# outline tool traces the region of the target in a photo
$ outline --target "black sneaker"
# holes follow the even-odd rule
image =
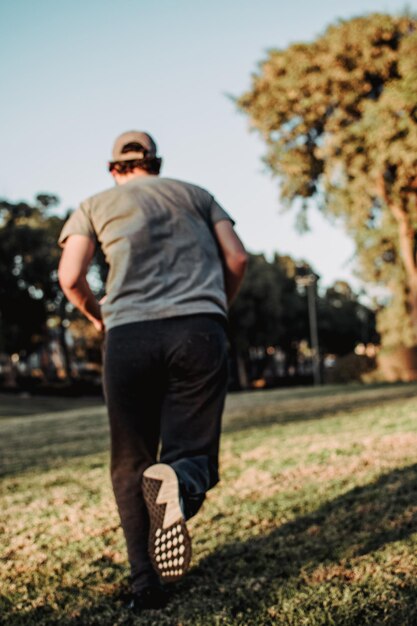
[[[132,593],[130,597],[130,601],[127,606],[128,609],[134,612],[139,612],[148,609],[159,609],[164,608],[167,604],[169,598],[168,594],[159,583],[154,585],[150,585],[142,590]]]
[[[155,570],[164,582],[172,582],[178,580],[185,574],[189,567],[191,559],[191,540],[187,530],[180,503],[180,495],[178,478],[172,467],[163,463],[153,465],[146,469],[143,475],[143,492],[150,519],[150,527],[148,545],[149,556]]]

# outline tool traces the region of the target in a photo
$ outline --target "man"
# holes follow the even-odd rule
[[[161,583],[179,579],[187,570],[191,557],[191,542],[185,522],[198,511],[208,490],[218,482],[218,458],[221,418],[227,386],[226,316],[228,306],[236,294],[243,278],[247,259],[244,247],[234,231],[232,219],[208,192],[194,185],[158,176],[161,164],[155,142],[146,132],[129,131],[116,138],[109,169],[117,185],[84,201],[64,225],[59,241],[64,248],[59,268],[59,280],[65,295],[100,331],[105,330],[104,391],[109,416],[111,437],[111,478],[127,546],[132,578],[132,608],[139,609],[163,606],[166,599]],[[86,276],[96,245],[101,246],[109,266],[105,299],[99,304],[90,290]]]

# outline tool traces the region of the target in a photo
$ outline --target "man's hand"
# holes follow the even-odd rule
[[[97,331],[101,333],[105,331],[105,327],[103,322],[101,318],[99,319],[93,319],[92,322]],[[98,303],[99,303],[100,307],[106,302],[107,298],[107,294],[100,299]]]
[[[93,319],[92,322],[97,331],[101,333],[104,332],[105,329],[103,321],[98,319]]]

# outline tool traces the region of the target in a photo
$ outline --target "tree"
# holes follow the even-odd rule
[[[8,353],[24,351],[30,353],[43,341],[45,334],[45,326],[49,311],[55,302],[59,293],[56,273],[58,253],[56,239],[63,222],[61,218],[49,215],[49,210],[59,202],[56,196],[40,193],[33,204],[22,202],[13,203],[6,200],[0,200],[0,334],[1,348]]]
[[[305,304],[297,291],[294,277],[295,262],[289,257],[282,257],[275,255],[271,263],[261,254],[253,255],[249,256],[248,267],[242,287],[230,311],[229,319],[232,355],[238,372],[241,386],[246,386],[245,378],[250,365],[249,349],[254,347],[263,348],[279,345],[286,355],[287,366],[294,361],[297,339],[307,337],[308,331]]]
[[[252,88],[238,100],[238,105],[250,118],[253,127],[260,132],[269,147],[264,161],[279,181],[283,202],[299,207],[303,216],[313,201],[329,216],[342,222],[355,241],[360,268],[363,278],[389,287],[402,304],[403,317],[396,320],[396,340],[409,345],[417,344],[417,23],[413,17],[374,14],[338,23],[328,28],[323,35],[311,43],[290,45],[286,50],[271,50],[253,78]]]
[[[281,276],[276,272],[276,268],[265,259],[263,254],[249,256],[246,276],[240,292],[230,311],[229,321],[232,334],[238,352],[244,352],[253,346],[273,345],[278,342],[283,330],[282,325],[283,306],[281,294],[282,290]]]
[[[251,374],[250,348],[261,348],[256,364],[257,373],[266,367],[271,359],[268,348],[277,347],[285,354],[284,370],[288,376],[290,368],[297,373],[299,367],[301,343],[310,343],[310,333],[306,290],[298,286],[296,278],[300,266],[310,272],[314,272],[306,262],[297,262],[289,256],[275,255],[271,262],[262,255],[249,255],[248,269],[241,289],[230,311],[229,320],[233,359],[236,370],[235,375],[239,380],[241,386],[247,386],[247,373]],[[329,353],[342,356],[352,352],[359,343],[376,343],[379,339],[375,329],[375,312],[359,302],[358,297],[346,281],[337,281],[334,285],[326,290],[324,294],[317,294],[316,300],[320,349],[322,356]]]
[[[336,281],[333,286],[327,289],[323,297],[318,300],[318,322],[321,352],[330,353],[341,356],[351,353],[359,343],[365,344],[378,342],[378,337],[375,326],[375,312],[359,302],[357,296],[346,281]]]
[[[29,354],[41,346],[47,344],[51,334],[59,340],[64,360],[67,377],[71,379],[70,353],[66,340],[66,331],[69,325],[83,329],[86,338],[84,342],[85,354],[93,355],[97,362],[101,341],[95,330],[92,334],[87,324],[83,324],[78,313],[67,302],[59,286],[57,271],[60,255],[60,251],[57,241],[65,219],[52,214],[59,201],[55,195],[43,193],[36,196],[33,203],[0,200],[0,352]],[[108,269],[102,251],[98,247],[91,269],[91,276],[93,287],[99,298],[103,295],[103,288]],[[82,352],[79,344],[75,352]]]

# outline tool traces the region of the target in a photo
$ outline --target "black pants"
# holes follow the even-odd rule
[[[221,419],[227,387],[227,345],[224,325],[213,315],[194,315],[189,316],[127,324],[109,330],[106,337],[104,365],[104,389],[110,422],[111,440],[111,478],[127,546],[134,589],[138,590],[154,579],[154,574],[147,553],[147,538],[149,523],[141,488],[141,480],[144,470],[158,460],[171,465],[179,477],[186,517],[193,515],[202,503],[205,492],[218,482],[218,460]]]

